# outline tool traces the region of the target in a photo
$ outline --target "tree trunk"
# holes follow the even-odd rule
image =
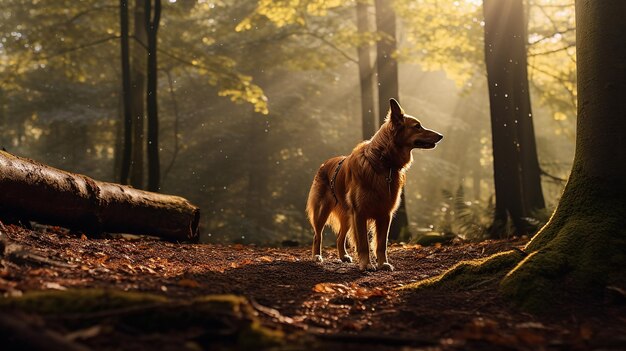
[[[397,61],[393,56],[396,50],[396,16],[389,0],[375,0],[376,16],[376,23],[377,31],[384,37],[377,42],[377,59],[376,63],[378,84],[379,124],[382,125],[388,109],[388,102],[390,98],[399,98],[398,69]],[[401,234],[408,238],[408,218],[406,210],[406,204],[404,192],[401,193],[401,203],[391,224],[389,234],[389,239],[394,240],[399,239]]]
[[[133,125],[132,124],[133,134],[132,159],[130,173],[130,184],[134,187],[139,189],[143,188],[144,176],[144,127],[145,123],[144,108],[145,74],[144,74],[146,58],[147,36],[145,24],[146,19],[145,8],[145,0],[136,0],[134,12],[134,36],[135,42],[132,59],[131,72],[132,107]]]
[[[171,159],[169,163],[165,169],[164,168],[162,179],[161,177],[161,182],[164,183],[173,167],[176,161],[179,151],[179,125],[180,121],[179,114],[178,104],[171,72],[169,70],[165,70],[166,76],[167,76],[169,93],[171,100],[174,120],[173,127],[173,149]]]
[[[271,197],[268,190],[269,176],[272,172],[267,168],[270,162],[269,155],[267,126],[265,120],[268,116],[263,116],[257,113],[252,112],[252,119],[247,121],[249,129],[248,134],[248,140],[251,145],[255,145],[255,153],[249,153],[247,162],[248,181],[245,202],[243,210],[245,217],[248,222],[242,230],[252,230],[260,238],[267,240],[272,240],[265,235],[274,228],[273,217],[273,212],[267,208],[267,199]]]
[[[131,92],[130,69],[129,44],[128,2],[128,0],[120,0],[120,30],[122,79],[122,88],[123,122],[121,125],[124,131],[123,138],[123,145],[121,155],[120,171],[119,178],[121,184],[128,184],[131,164],[132,146],[132,134],[133,118],[131,102],[132,102]]]
[[[522,0],[484,0],[485,32],[485,56],[490,104],[492,132],[492,142],[494,161],[494,180],[496,196],[496,204],[494,220],[490,234],[495,237],[501,236],[510,216],[517,234],[527,234],[529,230],[526,218],[530,216],[531,211],[545,207],[541,187],[533,126],[527,75],[524,9]]]
[[[148,173],[148,190],[156,192],[160,187],[160,169],[158,139],[158,116],[157,93],[157,34],[160,20],[161,8],[161,0],[156,0],[152,9],[152,0],[145,0],[145,22],[148,41],[147,80],[147,147]]]
[[[370,58],[370,45],[363,44],[357,47],[361,100],[362,127],[363,139],[368,139],[372,137],[376,131],[373,83],[373,71]],[[357,24],[358,32],[362,34],[370,32],[369,20],[367,12],[368,6],[364,1],[360,0],[356,2]]]
[[[517,68],[514,72],[515,80],[519,84],[520,94],[516,94],[516,98],[521,99],[515,102],[516,107],[514,111],[516,115],[520,144],[522,177],[523,185],[524,204],[529,216],[533,216],[535,211],[545,209],[545,201],[542,190],[541,181],[541,172],[539,164],[534,127],[529,88],[527,55],[529,10],[530,2],[526,0],[527,6],[524,6],[524,0],[519,0],[518,8],[521,9],[520,13],[516,13],[517,21],[521,22],[520,34],[518,34],[523,40],[524,45],[516,46],[516,50],[514,53],[514,61],[518,63]]]
[[[103,232],[113,232],[154,235],[170,241],[198,241],[199,208],[180,197],[152,193],[117,184],[97,181],[83,175],[70,173],[0,151],[0,216],[4,217],[34,220],[45,224],[60,225],[77,230],[85,231],[89,236]]]
[[[6,131],[9,127],[8,122],[6,116],[6,108],[4,88],[0,87],[0,128],[3,128],[0,132],[0,149],[2,148],[9,147],[9,139]]]
[[[619,0],[576,0],[577,41],[578,107],[576,154],[571,175],[558,206],[550,221],[532,240],[527,246],[528,257],[502,281],[503,291],[517,300],[523,305],[532,308],[562,298],[559,294],[580,299],[580,295],[601,297],[608,286],[615,285],[623,290],[626,286],[626,202],[626,98],[626,25],[623,20],[623,15],[626,11],[626,2]]]

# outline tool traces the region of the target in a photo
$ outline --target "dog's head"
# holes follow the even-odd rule
[[[401,146],[409,148],[432,149],[444,136],[432,130],[424,128],[421,122],[413,116],[407,115],[396,100],[392,98],[390,101],[390,109],[388,117],[390,123],[394,131],[394,138],[396,143]]]

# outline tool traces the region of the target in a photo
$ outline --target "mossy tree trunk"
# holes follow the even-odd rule
[[[576,154],[571,175],[557,209],[549,222],[531,241],[526,248],[528,256],[506,275],[501,284],[503,292],[529,308],[541,305],[543,301],[555,299],[565,291],[571,294],[590,294],[601,296],[607,285],[626,286],[626,169],[626,71],[626,24],[623,20],[623,15],[626,11],[626,2],[619,0],[576,0],[577,41],[578,107]]]

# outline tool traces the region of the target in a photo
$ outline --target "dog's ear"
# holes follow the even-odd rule
[[[390,101],[390,106],[389,117],[392,123],[397,124],[402,122],[404,115],[404,111],[397,101],[393,98],[391,98]]]

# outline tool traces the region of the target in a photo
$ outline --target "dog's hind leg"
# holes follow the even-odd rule
[[[356,244],[358,259],[359,268],[361,271],[368,270],[375,270],[376,268],[370,263],[367,219],[363,218],[356,213],[352,213],[352,228],[354,232],[354,236]]]
[[[323,229],[327,221],[330,214],[331,210],[330,208],[321,204],[318,208],[313,214],[311,221],[314,231],[314,237],[312,251],[313,255],[313,259],[318,262],[324,262],[321,254],[322,244],[322,239]]]
[[[345,214],[339,218],[341,218],[340,223],[340,228],[339,233],[337,239],[337,248],[339,257],[341,261],[346,262],[352,262],[352,257],[347,254],[346,249],[346,238],[348,233],[350,229],[350,219]]]
[[[388,262],[387,253],[387,247],[388,235],[390,224],[390,219],[389,215],[384,217],[376,219],[376,231],[375,235],[376,241],[376,252],[378,269],[393,271],[394,267]]]

